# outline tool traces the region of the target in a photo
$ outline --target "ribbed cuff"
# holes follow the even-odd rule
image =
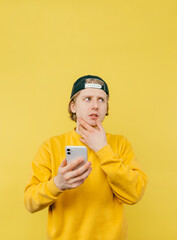
[[[118,159],[116,155],[113,151],[109,144],[107,144],[107,145],[103,147],[103,148],[96,152],[96,154],[99,159],[101,164],[107,163],[111,161],[111,162],[115,162],[122,161],[122,159]]]
[[[53,178],[49,181],[48,181],[47,185],[48,189],[53,196],[56,197],[60,195],[63,191],[58,189],[59,188],[55,185],[54,180],[54,178]]]
[[[112,150],[109,144],[107,144],[107,145],[103,147],[103,148],[96,152],[96,155],[101,159],[107,158],[109,156],[110,157],[111,155],[111,157],[115,156],[115,154]]]

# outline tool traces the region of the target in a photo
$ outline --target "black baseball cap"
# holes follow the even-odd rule
[[[88,88],[92,88],[101,89],[106,92],[106,93],[109,97],[109,92],[108,87],[105,81],[101,78],[97,76],[91,75],[85,75],[87,76],[83,76],[78,79],[77,79],[73,85],[72,91],[71,94],[70,99],[78,92],[81,90]],[[87,78],[88,79],[97,79],[102,81],[102,84],[88,83],[86,83]]]

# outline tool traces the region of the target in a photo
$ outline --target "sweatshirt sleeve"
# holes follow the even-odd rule
[[[49,149],[47,144],[43,144],[39,149],[35,156],[34,160],[32,163],[32,169],[30,178],[26,187],[25,188],[25,194],[24,199],[25,205],[28,211],[32,213],[43,209],[47,207],[53,203],[58,197],[61,193],[61,192],[56,186],[53,180],[51,170],[51,161]]]
[[[109,144],[104,147],[97,152],[96,153],[99,159],[101,168],[107,176],[108,181],[112,189],[114,194],[118,197],[119,200],[127,204],[134,204],[138,202],[142,198],[146,185],[147,181],[147,177],[143,171],[139,167],[130,143],[129,143],[127,139],[123,138],[118,144],[118,150],[117,154],[113,152],[112,148]]]

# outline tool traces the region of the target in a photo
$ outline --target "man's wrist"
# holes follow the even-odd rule
[[[56,186],[59,190],[59,191],[63,192],[64,190],[63,191],[57,183],[58,181],[57,182],[57,177],[56,175],[53,179],[54,182]]]
[[[108,143],[106,143],[100,146],[95,148],[94,151],[97,152],[106,146]]]

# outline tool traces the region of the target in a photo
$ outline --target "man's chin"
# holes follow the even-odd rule
[[[97,125],[96,120],[91,120],[86,122],[88,123],[88,124],[93,127],[97,127]]]
[[[96,123],[97,119],[85,119],[83,118],[84,121],[91,126],[95,128],[96,126],[97,128],[97,121]]]

